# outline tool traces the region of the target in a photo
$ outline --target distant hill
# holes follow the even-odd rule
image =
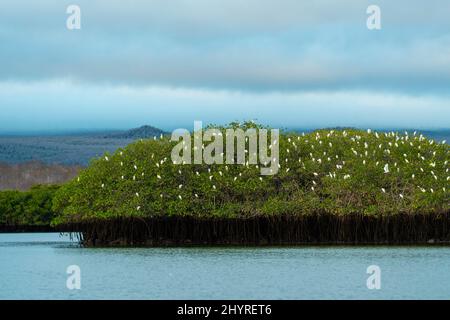
[[[167,134],[166,132],[160,129],[147,125],[145,125],[138,128],[136,128],[121,132],[116,132],[105,135],[105,138],[112,139],[145,139],[152,138],[156,136],[159,137],[162,133],[163,135]]]

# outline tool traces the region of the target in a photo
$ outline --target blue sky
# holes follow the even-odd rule
[[[168,130],[180,127],[192,127],[194,119],[217,123],[225,123],[233,120],[254,119],[277,127],[308,128],[335,126],[429,128],[450,128],[450,2],[445,0],[421,1],[372,1],[226,0],[120,1],[116,0],[80,1],[42,1],[3,0],[0,8],[0,131],[61,130],[109,128],[129,128],[148,123]],[[382,30],[372,32],[366,28],[366,9],[371,3],[381,7]],[[81,30],[66,29],[66,8],[71,3],[81,7]]]

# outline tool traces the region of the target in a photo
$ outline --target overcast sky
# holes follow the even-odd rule
[[[277,127],[308,128],[335,126],[431,128],[450,128],[450,0],[347,1],[253,0],[194,0],[128,1],[106,0],[97,1],[1,0],[0,8],[0,131],[51,130],[94,128],[126,128],[149,124],[168,130],[180,127],[192,127],[194,119],[222,124],[234,120],[254,119]],[[377,4],[381,7],[382,30],[370,31],[366,26],[368,4]],[[68,4],[78,4],[81,9],[81,30],[67,30],[66,25]]]

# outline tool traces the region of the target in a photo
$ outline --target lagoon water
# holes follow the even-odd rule
[[[62,237],[58,234],[0,234],[0,299],[450,299],[450,247],[343,247],[281,247],[257,248],[253,247],[157,248],[81,248],[66,235]],[[66,286],[67,277],[66,268],[71,265],[78,265],[81,270],[81,290],[69,290]],[[366,272],[368,265],[378,265],[381,269],[381,290],[369,290],[365,283],[369,276]]]

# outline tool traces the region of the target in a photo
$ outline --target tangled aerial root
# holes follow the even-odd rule
[[[154,246],[177,245],[284,245],[307,244],[407,244],[450,243],[450,212],[439,214],[400,214],[385,216],[372,216],[356,214],[339,216],[331,214],[290,215],[271,217],[230,218],[163,217],[141,218],[126,217],[102,220],[93,220],[59,226],[60,231],[81,233],[80,240],[84,246]]]

